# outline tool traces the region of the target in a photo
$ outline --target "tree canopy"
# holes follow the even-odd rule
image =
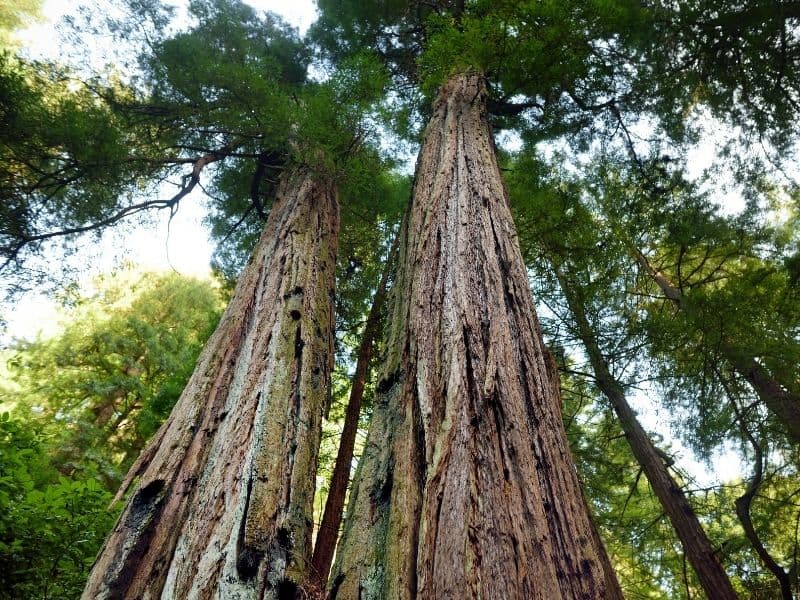
[[[760,0],[753,2],[630,0],[317,1],[318,19],[304,36],[276,14],[260,12],[241,0],[189,0],[185,14],[158,0],[118,0],[119,15],[95,29],[77,27],[76,50],[101,33],[116,44],[117,62],[98,68],[31,60],[4,41],[0,56],[0,271],[7,294],[68,275],[44,265],[111,227],[154,211],[168,218],[188,202],[205,202],[207,227],[217,246],[213,266],[228,290],[242,271],[271,212],[283,175],[304,167],[333,181],[341,208],[336,277],[336,391],[322,454],[332,456],[365,322],[411,192],[406,155],[418,147],[440,88],[456,74],[477,72],[485,83],[486,104],[522,252],[547,343],[561,373],[563,415],[588,502],[626,595],[633,597],[692,598],[703,588],[661,506],[608,392],[609,385],[637,411],[662,465],[688,503],[736,592],[746,598],[788,597],[798,593],[800,389],[800,193],[795,163],[800,102],[800,8],[792,0]],[[60,337],[15,344],[2,399],[18,407],[2,424],[5,455],[0,495],[6,516],[2,561],[19,561],[47,538],[74,535],[88,512],[54,525],[32,507],[43,498],[63,514],[77,498],[96,511],[170,411],[220,313],[217,294],[203,284],[149,276],[131,285],[108,287],[92,300],[82,299]],[[87,562],[111,523],[103,518],[83,553],[36,557],[70,574],[63,590],[40,593],[74,595]],[[0,10],[0,41],[37,9],[37,3],[19,2]],[[713,466],[722,454],[741,463],[739,478],[715,480]],[[21,583],[25,570],[13,565],[8,583],[26,594],[42,583]],[[385,340],[377,340],[373,361],[393,360]],[[362,420],[371,414],[374,382],[368,382]],[[696,168],[700,149],[708,159],[708,169]],[[330,467],[322,459],[319,474],[323,483]]]

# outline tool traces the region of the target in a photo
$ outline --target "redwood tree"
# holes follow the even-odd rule
[[[391,309],[386,360],[382,366],[369,436],[356,478],[347,522],[332,576],[331,598],[453,598],[476,597],[537,598],[613,597],[621,595],[615,578],[606,579],[563,429],[559,401],[549,380],[542,342],[487,119],[485,76],[472,71],[452,76],[442,87],[424,137],[409,211],[400,234],[400,256]]]
[[[302,584],[310,554],[314,474],[332,357],[333,294],[338,210],[335,189],[328,179],[302,167],[284,173],[273,210],[251,260],[239,279],[233,299],[204,350],[193,375],[171,415],[132,468],[118,494],[119,499],[137,479],[129,501],[97,560],[84,593],[85,598],[117,598],[211,596],[264,597],[265,593],[281,594]]]
[[[56,125],[75,112],[52,110],[64,95],[26,92],[30,78],[14,77],[0,83],[26,104],[5,128],[3,186],[12,202],[1,212],[0,251],[8,267],[52,237],[107,226],[148,207],[176,208],[191,191],[205,187],[214,201],[216,231],[238,251],[220,253],[230,267],[256,231],[264,231],[229,308],[175,411],[129,474],[130,500],[95,567],[85,597],[191,596],[294,597],[307,576],[315,456],[331,354],[331,293],[343,156],[357,154],[363,143],[362,108],[375,91],[368,63],[352,55],[373,46],[397,83],[381,112],[405,135],[427,120],[413,195],[403,227],[386,346],[368,442],[361,462],[330,591],[332,597],[491,597],[526,598],[621,597],[581,493],[563,430],[558,395],[547,361],[495,153],[492,128],[515,127],[531,142],[558,137],[578,156],[595,140],[625,148],[639,165],[629,115],[661,118],[678,131],[671,109],[702,97],[702,90],[655,86],[664,97],[652,99],[647,85],[670,75],[647,64],[648,34],[671,29],[651,27],[673,4],[630,0],[542,2],[534,0],[320,1],[322,15],[315,37],[338,65],[358,64],[347,76],[320,84],[305,76],[310,54],[295,34],[272,17],[259,18],[237,0],[194,0],[189,11],[200,25],[164,39],[166,21],[155,2],[128,1],[146,20],[143,86],[94,81],[77,95],[87,106],[60,141]],[[136,184],[179,176],[177,190],[165,200],[131,201]],[[135,18],[120,30],[123,37],[141,25]],[[678,35],[676,57],[689,52]],[[783,35],[783,57],[794,41]],[[85,145],[88,130],[101,144]]]

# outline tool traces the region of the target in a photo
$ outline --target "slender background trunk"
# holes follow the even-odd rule
[[[419,158],[411,208],[401,231],[399,269],[393,290],[387,358],[380,375],[369,437],[359,467],[331,585],[330,598],[353,599],[437,598],[571,599],[611,597],[604,571],[561,421],[559,400],[549,379],[540,332],[486,116],[484,77],[475,73],[455,76],[441,89]]]
[[[736,512],[745,534],[751,546],[765,567],[775,576],[781,591],[782,600],[793,600],[791,578],[785,569],[777,562],[764,545],[753,521],[751,513],[752,504],[758,493],[763,482],[765,457],[764,449],[750,430],[744,416],[737,405],[736,396],[725,382],[721,372],[717,374],[722,380],[731,405],[735,412],[740,430],[753,449],[754,471],[745,491],[735,502]]]
[[[390,269],[393,263],[390,256],[375,293],[362,335],[358,351],[356,369],[354,374],[341,437],[322,520],[316,538],[312,561],[312,570],[315,581],[319,589],[325,590],[339,534],[350,473],[364,392],[369,373],[374,344],[379,332],[382,311],[384,306]]]
[[[332,359],[334,274],[339,212],[333,185],[301,168],[283,174],[273,209],[252,258],[240,278],[233,299],[199,359],[196,369],[171,415],[127,475],[118,498],[138,479],[130,500],[96,560],[83,598],[263,598],[292,597],[297,586],[304,582],[310,554],[314,476]]]
[[[583,299],[577,286],[571,282],[561,273],[557,273],[559,283],[576,324],[578,336],[584,345],[596,379],[596,385],[607,398],[617,417],[635,458],[640,465],[682,544],[685,553],[708,597],[717,600],[736,600],[737,596],[717,557],[712,545],[687,499],[670,474],[667,467],[627,401],[622,385],[612,374],[597,342],[597,338],[586,314]]]

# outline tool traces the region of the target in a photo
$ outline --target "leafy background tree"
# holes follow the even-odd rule
[[[51,461],[49,440],[24,419],[12,418],[5,412],[0,415],[0,487],[0,554],[2,598],[60,598],[77,597],[83,588],[87,572],[99,547],[116,518],[115,512],[107,510],[112,494],[93,478],[67,478],[61,475]]]
[[[57,337],[30,341],[20,340],[5,352],[11,355],[7,362],[15,390],[4,392],[0,398],[30,421],[40,420],[41,427],[53,440],[58,454],[52,458],[58,469],[67,476],[84,470],[83,476],[95,475],[100,477],[109,491],[113,491],[147,440],[170,412],[191,372],[202,345],[213,330],[221,310],[220,294],[206,282],[170,275],[142,274],[121,272],[96,282],[98,291],[90,296],[73,299],[67,324]]]
[[[83,587],[87,571],[117,514],[107,509],[120,480],[145,443],[170,412],[188,378],[202,346],[219,317],[223,300],[218,288],[207,282],[171,274],[144,273],[125,270],[95,280],[91,294],[72,293],[64,298],[65,304],[62,329],[51,337],[14,341],[3,353],[7,368],[7,378],[0,388],[0,400],[4,411],[2,419],[2,498],[3,503],[2,556],[5,593],[14,598],[40,597],[55,598],[78,596]]]

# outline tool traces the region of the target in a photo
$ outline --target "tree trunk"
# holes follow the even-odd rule
[[[763,564],[775,577],[779,585],[783,600],[793,600],[791,580],[788,573],[784,569],[769,553],[764,545],[752,520],[751,511],[753,501],[758,493],[763,481],[764,467],[764,448],[750,431],[742,414],[737,405],[735,396],[726,384],[724,384],[731,404],[736,414],[738,423],[742,433],[752,446],[754,454],[754,472],[743,495],[736,499],[735,504],[736,512],[745,534],[751,546]]]
[[[369,374],[374,342],[378,334],[392,260],[390,256],[375,293],[362,335],[357,356],[357,361],[334,469],[321,523],[316,538],[312,561],[312,571],[317,587],[322,590],[326,588],[328,577],[338,538],[350,474],[364,391]]]
[[[583,492],[585,488],[581,485],[582,498],[590,517],[590,521],[592,538],[598,551],[601,564],[607,584],[606,600],[625,600],[622,590],[618,584],[615,571],[611,561],[593,518],[593,512],[590,503]],[[557,397],[559,405],[563,405],[558,364],[553,354],[548,348],[544,347],[545,360],[553,395]]]
[[[486,116],[486,90],[483,76],[474,73],[455,76],[441,89],[418,161],[412,204],[400,234],[399,268],[391,297],[387,353],[377,387],[374,411],[366,447],[360,462],[334,571],[329,597],[345,599],[478,598],[526,599],[601,598],[610,596],[563,427],[558,400],[549,381],[540,332]]]
[[[635,413],[627,401],[621,384],[613,376],[596,340],[596,336],[587,317],[580,291],[559,272],[558,280],[576,324],[579,337],[583,343],[596,378],[596,384],[609,401],[618,419],[637,461],[640,465],[682,544],[685,553],[708,597],[720,600],[736,600],[737,596],[714,550],[689,502],[670,474],[659,453],[638,420]]]
[[[309,558],[316,462],[332,361],[334,272],[338,225],[337,199],[332,183],[301,168],[283,174],[275,203],[252,259],[240,277],[234,297],[198,361],[197,367],[172,413],[129,472],[117,497],[122,496],[135,479],[139,479],[124,511],[97,558],[84,593],[84,598],[290,598],[305,580]]]
[[[784,426],[786,431],[794,442],[800,443],[800,395],[781,385],[757,359],[745,350],[730,343],[730,341],[723,338],[720,342],[719,351],[741,377],[747,381],[767,408]],[[659,271],[651,265],[644,254],[637,248],[632,249],[638,264],[653,280],[658,285],[665,297],[672,301],[674,305],[691,316],[692,308],[688,304],[681,290],[676,287]]]

